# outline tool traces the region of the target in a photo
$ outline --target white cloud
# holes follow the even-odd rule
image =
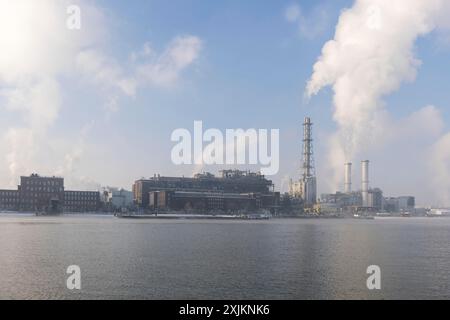
[[[193,63],[198,57],[202,46],[202,42],[198,37],[192,36],[176,37],[162,54],[151,61],[147,61],[137,66],[136,69],[138,79],[145,84],[161,86],[171,86],[179,79],[180,73]],[[152,53],[153,49],[149,51],[149,47],[143,48]]]
[[[45,135],[47,130],[57,118],[61,107],[62,94],[58,77],[70,71],[72,67],[74,57],[81,48],[92,44],[95,40],[96,32],[81,31],[77,33],[69,31],[66,27],[65,23],[67,16],[66,9],[69,2],[48,0],[36,1],[22,0],[14,1],[0,0],[0,45],[2,49],[0,53],[0,84],[2,88],[0,93],[5,103],[4,107],[8,111],[18,112],[23,117],[23,125],[13,125],[5,129],[4,142],[6,146],[6,161],[10,171],[11,179],[15,179],[15,175],[28,173],[38,166],[36,162],[36,155],[42,150],[38,146],[46,143]],[[90,5],[83,3],[83,12],[86,18],[93,17],[99,24],[102,20],[98,11]],[[95,30],[102,30],[100,25]]]
[[[0,91],[0,95],[7,101],[6,108],[11,111],[16,111],[21,112],[27,124],[32,128],[36,130],[44,130],[46,127],[54,122],[58,115],[61,102],[60,89],[59,84],[53,77],[46,77],[27,82],[19,82],[14,86],[8,89],[4,89]]]
[[[330,23],[329,7],[321,4],[314,7],[310,12],[306,13],[302,9],[299,4],[292,4],[286,8],[285,13],[285,20],[291,23],[295,23],[298,27],[299,32],[300,36],[308,39],[312,39],[317,37],[324,33],[327,29]]]
[[[151,86],[162,87],[169,87],[174,85],[179,79],[182,72],[193,63],[197,60],[202,46],[202,42],[198,37],[192,36],[176,37],[162,54],[158,55],[148,42],[144,44],[142,50],[131,54],[130,65],[121,65],[114,59],[97,50],[86,50],[79,53],[76,60],[76,64],[78,68],[86,78],[97,84],[111,95],[111,89],[116,88],[123,94],[134,97],[139,87],[147,87]],[[117,110],[117,98],[112,101],[109,98],[108,105],[110,110]]]
[[[80,72],[89,80],[107,90],[111,90],[111,88],[119,89],[124,94],[130,96],[135,96],[137,87],[137,81],[133,78],[126,75],[123,67],[112,58],[97,50],[83,50],[76,56],[76,64]]]
[[[293,4],[286,8],[285,15],[285,17],[288,22],[296,22],[299,18],[301,14],[301,10],[299,5],[297,4]]]
[[[108,23],[102,9],[85,0],[70,1],[66,0],[0,0],[0,98],[2,111],[16,113],[20,116],[21,121],[12,124],[0,132],[3,136],[0,149],[5,156],[1,158],[9,169],[9,177],[12,182],[18,175],[40,170],[49,173],[59,163],[65,162],[65,172],[76,172],[74,168],[84,154],[81,149],[65,153],[65,149],[52,150],[52,142],[47,133],[59,116],[66,93],[63,79],[80,77],[80,75],[98,85],[98,92],[103,96],[110,111],[119,109],[118,100],[121,96],[134,97],[139,87],[154,85],[172,86],[180,77],[181,73],[197,59],[201,46],[201,41],[195,36],[177,37],[160,56],[156,56],[149,44],[145,44],[141,52],[134,57],[138,60],[124,63],[108,54],[105,43],[110,37]],[[66,27],[67,7],[75,3],[81,8],[82,30],[70,30]],[[46,162],[50,153],[56,158],[50,163]]]

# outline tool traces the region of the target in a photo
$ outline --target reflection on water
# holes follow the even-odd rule
[[[372,220],[299,220],[293,219],[261,221],[139,221],[119,219],[111,217],[62,217],[0,216],[0,298],[51,299],[141,299],[343,299],[450,298],[449,278],[450,248],[450,219],[392,218]],[[66,268],[70,265],[80,265],[82,272],[82,289],[79,293],[66,290]],[[366,287],[366,268],[370,265],[380,265],[382,273],[382,291],[369,291]]]

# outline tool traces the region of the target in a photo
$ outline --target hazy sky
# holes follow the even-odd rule
[[[385,195],[416,195],[420,204],[450,204],[450,114],[448,106],[450,99],[450,35],[441,14],[450,12],[441,0],[393,0],[263,1],[210,1],[202,0],[140,1],[106,0],[98,1],[0,0],[0,187],[15,187],[19,176],[36,172],[46,175],[56,174],[64,176],[68,188],[96,188],[99,184],[129,188],[135,179],[159,173],[163,175],[189,175],[201,168],[172,165],[170,158],[172,131],[178,128],[192,129],[194,120],[202,120],[205,128],[245,128],[280,129],[281,164],[279,174],[271,178],[279,189],[286,190],[289,177],[298,178],[301,155],[301,124],[305,116],[313,117],[315,156],[320,193],[342,189],[343,162],[354,161],[354,188],[359,187],[360,160],[371,159],[371,186],[383,188]],[[67,30],[67,7],[76,3],[81,9],[81,30]]]

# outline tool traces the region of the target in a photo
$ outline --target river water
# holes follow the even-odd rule
[[[13,215],[1,215],[0,220],[0,299],[434,299],[450,299],[450,218],[387,218],[371,220],[338,219],[334,220],[276,219],[264,221],[143,220],[132,220],[95,216],[38,217]],[[81,268],[81,290],[69,290],[66,286],[66,268],[75,264]],[[367,290],[367,268],[372,264],[381,268],[381,290]]]

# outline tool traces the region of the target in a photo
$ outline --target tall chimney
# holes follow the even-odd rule
[[[352,163],[346,163],[345,166],[345,173],[344,188],[344,192],[347,193],[351,193],[352,191]]]
[[[305,179],[310,177],[314,175],[313,172],[314,168],[313,161],[312,138],[312,123],[310,117],[305,117],[303,126],[304,134],[303,132],[304,137],[303,142],[303,178]]]
[[[361,189],[362,195],[362,206],[364,207],[368,207],[369,205],[368,201],[369,183],[369,162],[370,161],[366,160],[361,162],[361,166],[362,170],[361,179],[362,185]]]

